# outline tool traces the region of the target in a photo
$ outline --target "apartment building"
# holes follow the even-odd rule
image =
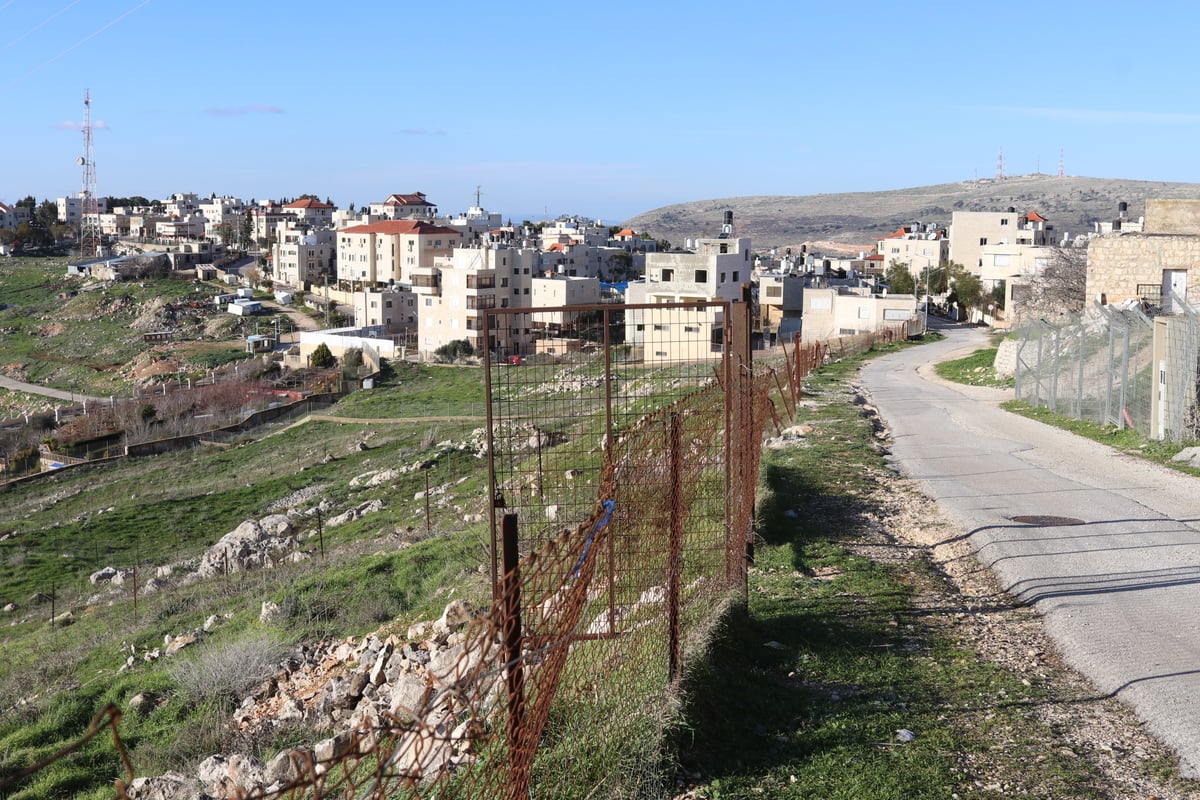
[[[248,210],[252,223],[252,239],[256,242],[264,241],[269,242],[278,241],[280,230],[297,220],[293,213],[274,201],[264,201]]]
[[[906,265],[914,278],[918,279],[925,271],[945,264],[950,259],[950,241],[945,230],[921,223],[914,224],[900,227],[893,233],[876,242],[876,255],[881,256],[884,271],[894,262]]]
[[[333,214],[336,209],[333,205],[311,198],[305,198],[283,205],[284,212],[293,215],[297,224],[305,225],[313,229],[327,229],[333,227]]]
[[[511,330],[500,330],[499,323],[490,331],[484,331],[483,311],[490,308],[529,307],[533,304],[532,290],[538,270],[539,254],[536,250],[505,247],[476,247],[455,248],[451,253],[435,256],[430,266],[412,269],[410,281],[412,290],[417,296],[418,350],[426,357],[448,342],[465,339],[477,350],[494,352],[504,355],[528,353],[535,333],[532,326]]]
[[[438,224],[453,228],[459,231],[465,244],[474,244],[485,243],[492,233],[504,227],[501,214],[489,212],[477,205],[470,208],[464,213],[435,220]]]
[[[629,284],[630,303],[648,302],[653,303],[680,302],[703,300],[740,300],[742,283],[750,283],[753,267],[749,238],[728,238],[698,239],[692,252],[646,253],[645,278]]]
[[[544,224],[539,231],[538,238],[540,248],[545,251],[555,244],[572,245],[605,246],[609,241],[609,229],[596,221],[575,217],[563,217]]]
[[[313,229],[293,223],[278,230],[278,240],[272,247],[270,256],[272,277],[281,283],[307,291],[328,281],[335,281],[336,269],[337,233],[331,229]]]
[[[761,330],[767,333],[774,333],[781,336],[789,334],[800,329],[803,309],[803,301],[806,278],[799,275],[775,272],[760,274],[758,278],[758,298]]]
[[[369,207],[369,214],[381,220],[419,220],[432,223],[438,215],[437,206],[428,201],[427,196],[419,191],[407,194],[393,194],[380,203],[372,203]]]
[[[160,219],[155,222],[155,238],[161,241],[176,241],[202,239],[205,237],[206,219],[198,214],[181,217],[173,217]]]
[[[1035,211],[1019,214],[1012,206],[1005,212],[953,212],[949,232],[949,260],[962,266],[978,276],[983,266],[983,248],[992,245],[1033,245],[1044,246],[1053,243],[1052,227],[1047,220]]]
[[[59,221],[64,223],[71,227],[77,227],[80,223],[83,206],[83,200],[81,196],[59,197],[56,201],[57,209],[57,216]]]
[[[1028,285],[1030,278],[1040,273],[1051,261],[1054,249],[1052,245],[1039,245],[989,244],[980,250],[981,265],[979,275],[984,291],[990,293],[998,290],[1002,291],[1004,300],[1002,308],[994,309],[990,317],[1013,319],[1019,314],[1019,299],[1025,295],[1020,287]]]
[[[381,331],[383,335],[406,340],[417,331],[417,295],[411,289],[403,287],[390,287],[385,289],[373,288],[351,293],[350,299],[356,326],[367,327]]]
[[[206,227],[205,236],[213,241],[230,244],[223,241],[222,231],[229,225],[234,231],[238,231],[244,217],[245,205],[240,199],[229,196],[223,196],[200,201],[198,205],[199,212],[206,218]]]
[[[200,213],[200,207],[201,199],[194,193],[175,193],[168,199],[162,202],[162,213],[167,217],[174,217],[185,218]]]
[[[629,283],[626,298],[630,304],[661,304],[720,300],[733,301],[741,299],[744,284],[750,284],[754,265],[751,259],[750,239],[732,237],[732,212],[727,212],[722,235],[716,238],[696,240],[692,252],[646,253],[645,278]],[[626,343],[641,348],[646,358],[658,360],[689,360],[712,357],[715,342],[723,335],[724,317],[717,308],[678,310],[668,319],[661,313],[634,309],[626,312]]]
[[[432,275],[426,271],[434,267],[434,259],[451,255],[461,240],[461,233],[454,229],[422,221],[405,219],[401,220],[386,220],[364,225],[358,225],[337,231],[337,246],[336,261],[338,282],[349,285],[417,284],[417,275],[426,280]]]
[[[803,324],[801,330],[802,342],[813,342],[877,331],[889,326],[907,322],[917,316],[917,301],[914,295],[876,295],[867,287],[838,286],[826,288],[805,288],[803,298]]]

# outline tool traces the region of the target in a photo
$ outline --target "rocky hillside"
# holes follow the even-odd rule
[[[1001,211],[1011,206],[1021,211],[1036,210],[1050,221],[1059,233],[1079,234],[1092,230],[1094,222],[1116,218],[1120,201],[1128,203],[1128,216],[1135,219],[1144,213],[1146,198],[1200,198],[1200,184],[1039,175],[1025,175],[999,181],[989,179],[885,191],[795,196],[754,196],[711,199],[663,207],[627,220],[630,226],[677,245],[689,237],[712,236],[720,232],[724,211],[733,210],[736,235],[750,237],[757,248],[797,246],[802,243],[820,243],[825,250],[840,246],[849,251],[871,248],[875,241],[902,225],[917,221],[936,224],[949,224],[953,211]]]

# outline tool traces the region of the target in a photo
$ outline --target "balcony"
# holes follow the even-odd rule
[[[472,310],[493,308],[496,307],[496,299],[494,295],[480,295],[476,296],[466,296],[466,308]]]

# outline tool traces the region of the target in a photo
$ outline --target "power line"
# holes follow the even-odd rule
[[[76,49],[115,25],[122,20],[152,2],[152,0],[144,0],[141,3],[125,12],[39,65],[4,85],[0,90],[0,94],[7,92],[13,87]]]
[[[73,7],[78,4],[82,0],[73,0],[69,4],[45,19],[23,34],[5,44],[0,50],[1,53],[34,33],[56,18],[60,16]]]

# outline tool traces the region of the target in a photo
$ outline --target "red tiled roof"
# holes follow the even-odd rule
[[[1024,219],[1031,222],[1043,222],[1048,221],[1040,215],[1035,211],[1030,211],[1025,215]]]
[[[881,261],[886,259],[882,254],[873,254],[867,257],[863,260],[877,261]]]
[[[333,209],[334,206],[312,198],[307,198],[295,201],[284,206],[286,208],[321,209]]]
[[[620,231],[615,235],[618,237],[635,237],[637,236],[636,232],[629,228],[627,228]]]
[[[419,205],[432,206],[421,191],[408,194],[392,194],[385,200],[384,205],[389,206],[396,206]]]
[[[342,229],[339,233],[367,233],[391,235],[402,234],[424,235],[437,234],[461,234],[458,230],[418,220],[385,220],[379,222]]]
[[[548,246],[548,251],[563,251],[565,248],[562,243],[555,243]]]
[[[911,229],[906,226],[901,226],[893,233],[884,237],[885,239],[898,238],[902,238],[910,233]]]

